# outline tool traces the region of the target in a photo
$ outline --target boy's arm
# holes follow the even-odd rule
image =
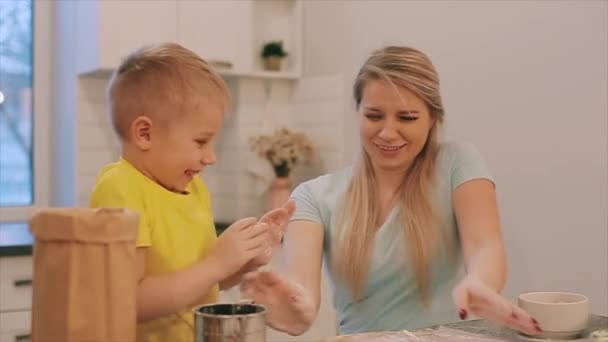
[[[144,278],[145,260],[147,251],[147,247],[139,247],[136,255],[138,284],[137,289],[137,321],[141,322],[150,320],[176,312],[190,306],[211,290],[213,286],[222,280],[225,276],[222,266],[212,258],[207,258],[188,268],[172,273],[164,275]]]
[[[259,256],[251,260],[240,269],[240,270],[224,279],[219,284],[221,290],[227,290],[241,283],[245,274],[258,270],[261,267],[266,265],[272,256],[272,251],[267,251],[269,252],[263,254],[261,259]]]
[[[232,274],[237,273],[245,264],[264,251],[267,247],[267,224],[257,224],[255,218],[246,218],[238,221],[231,225],[218,239],[206,258],[190,267],[168,274],[146,277],[144,276],[147,247],[141,247],[137,249],[137,319],[139,323],[161,317],[181,310],[190,307],[211,290],[215,284],[222,282]]]
[[[254,264],[253,260],[248,263],[240,270],[236,273],[230,276],[219,282],[220,290],[226,290],[240,284],[244,275],[248,273],[256,270],[263,265]]]

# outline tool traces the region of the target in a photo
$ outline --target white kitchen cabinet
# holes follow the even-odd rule
[[[283,62],[284,66],[280,73],[294,73],[299,76],[302,67],[303,29],[303,15],[302,0],[294,0],[272,1],[259,0],[254,1],[253,12],[253,24],[251,29],[252,37],[253,50],[249,55],[252,60],[253,65],[252,70],[259,73],[262,69],[261,51],[264,44],[270,41],[282,41],[284,48],[288,54]]]
[[[0,342],[27,342],[31,341],[30,336],[28,333],[24,334],[17,332],[13,332],[15,333],[0,333]]]
[[[0,342],[20,342],[29,341],[30,330],[31,312],[32,282],[32,256],[18,256],[16,257],[0,257]]]
[[[205,1],[187,0],[180,0],[178,20],[179,29],[178,34],[180,43],[194,51],[208,60],[220,60],[230,62],[233,66],[231,70],[221,72],[227,76],[238,76],[262,78],[295,78],[301,70],[302,22],[302,5],[300,0],[282,0],[278,1],[256,0],[251,1],[233,0],[209,0]],[[280,40],[288,54],[284,62],[284,69],[280,72],[263,72],[261,55],[262,47],[266,42]]]
[[[123,58],[136,48],[149,44],[168,41],[176,41],[178,37],[178,27],[177,23],[179,2],[175,0],[123,0],[119,1],[90,0],[69,2],[63,6],[70,6],[67,12],[72,13],[75,23],[75,39],[76,66],[78,74],[101,72],[107,72],[115,69]]]
[[[209,61],[217,60],[228,61],[232,63],[235,70],[252,70],[252,61],[248,56],[247,51],[252,51],[251,30],[253,19],[253,2],[240,0],[212,1],[198,1],[180,0],[179,5],[179,18],[178,22],[179,32],[179,43],[193,51]]]
[[[32,269],[32,256],[20,256],[18,257],[4,257],[0,258],[0,312],[20,310],[29,310],[31,306],[33,270]]]
[[[226,76],[281,79],[296,79],[300,76],[302,60],[302,0],[279,0],[275,1],[259,0],[123,0],[117,1],[89,0],[62,3],[59,11],[61,20],[71,22],[58,34],[65,35],[72,43],[77,75],[101,74],[108,75],[119,65],[122,59],[135,49],[145,45],[166,42],[177,42],[210,61],[217,60],[231,62],[232,68],[219,71]],[[283,62],[283,69],[278,72],[264,72],[262,66],[261,52],[263,44],[280,39],[288,55]]]
[[[30,341],[31,323],[31,311],[21,311],[17,312],[0,313],[0,342],[23,342]]]

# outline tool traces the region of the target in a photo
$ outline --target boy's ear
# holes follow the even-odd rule
[[[137,147],[144,151],[149,150],[151,146],[152,122],[150,118],[144,115],[136,117],[131,126],[131,134],[133,142]]]

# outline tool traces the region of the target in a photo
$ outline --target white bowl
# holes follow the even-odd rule
[[[575,338],[581,334],[588,326],[589,312],[589,299],[585,296],[580,294],[560,292],[529,292],[519,295],[518,300],[518,305],[524,310],[537,320],[543,332],[537,337],[556,339],[570,339]]]

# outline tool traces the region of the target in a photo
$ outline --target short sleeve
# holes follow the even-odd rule
[[[138,213],[139,217],[138,235],[137,242],[137,247],[149,247],[151,244],[151,233],[148,218],[144,209],[144,203],[139,194],[131,192],[128,188],[108,179],[102,179],[95,187],[91,196],[90,203],[90,208],[125,208]]]
[[[310,181],[298,185],[291,195],[291,198],[296,202],[296,208],[291,220],[291,221],[300,220],[307,220],[323,224],[322,220],[319,201],[315,197]]]
[[[451,158],[452,162],[450,170],[451,170],[451,178],[452,190],[465,182],[476,179],[488,179],[494,183],[486,163],[478,149],[472,143],[461,143],[456,145],[455,145],[450,149],[452,154]]]
[[[209,191],[206,183],[202,177],[197,176],[191,184],[192,185],[192,189],[196,194],[203,209],[206,212],[215,228],[215,220],[213,210],[211,195]]]

